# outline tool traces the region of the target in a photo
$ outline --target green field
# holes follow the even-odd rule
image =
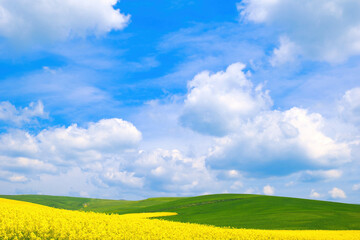
[[[154,198],[138,201],[112,200],[51,196],[35,195],[0,195],[1,198],[6,198],[36,203],[48,206],[72,210],[92,211],[99,212],[124,214],[125,213],[161,211],[178,212],[178,216],[164,217],[164,219],[175,221],[209,224],[217,226],[226,226],[238,228],[277,229],[297,229],[356,230],[360,230],[360,205],[301,199],[258,195],[240,194],[218,194],[194,197],[172,198]]]

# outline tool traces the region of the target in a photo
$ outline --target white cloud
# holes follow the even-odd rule
[[[85,171],[92,171],[104,175],[109,182],[124,182],[125,177],[129,177],[129,185],[138,186],[139,182],[131,173],[115,172],[103,167],[103,164],[108,160],[118,162],[121,156],[134,150],[141,139],[141,133],[130,123],[120,119],[112,118],[114,119],[103,119],[94,123],[89,123],[87,128],[81,128],[74,124],[66,128],[64,127],[46,129],[35,135],[29,134],[28,132],[17,130],[0,135],[0,169],[6,173],[3,178],[14,182],[14,178],[9,178],[10,174],[23,175],[28,179],[35,178],[44,173],[49,173],[54,174],[63,171],[67,171],[70,167],[77,166],[81,168]]]
[[[56,175],[66,173],[72,169],[78,168],[85,174],[94,186],[106,189],[113,189],[117,191],[123,191],[136,192],[141,195],[143,191],[157,193],[162,192],[182,194],[196,194],[211,190],[215,192],[223,191],[226,186],[230,189],[239,188],[242,183],[234,181],[218,182],[216,174],[206,167],[204,157],[190,157],[176,149],[171,150],[157,149],[136,151],[142,136],[135,126],[127,121],[116,119],[103,119],[94,123],[90,123],[85,127],[80,127],[75,124],[65,127],[49,128],[41,131],[35,135],[20,130],[10,132],[0,135],[0,180],[11,182],[28,182],[38,179],[45,174]],[[236,170],[228,172],[233,177],[239,176]]]
[[[337,166],[350,161],[350,147],[345,143],[340,143],[325,135],[322,131],[324,120],[320,114],[310,113],[307,110],[299,108],[293,108],[284,112],[276,111],[268,111],[260,113],[250,121],[243,124],[235,131],[231,134],[225,137],[217,139],[217,143],[213,148],[208,158],[208,162],[212,167],[219,168],[237,167],[238,170],[246,171],[266,175],[284,175],[304,169]]]
[[[346,195],[344,191],[338,188],[334,187],[333,189],[329,191],[329,193],[333,199],[340,199],[338,198],[345,199],[346,197]]]
[[[318,170],[312,171],[314,170],[308,170],[302,173],[301,177],[299,178],[303,181],[311,181],[328,180],[332,180],[340,178],[342,175],[342,170],[332,169],[330,170]]]
[[[229,66],[225,72],[222,71],[212,74],[206,71],[196,75],[188,84],[188,93],[185,100],[184,111],[180,119],[181,123],[197,132],[217,136],[223,136],[239,127],[242,120],[252,116],[261,110],[268,109],[272,104],[271,100],[267,92],[262,91],[261,86],[254,87],[252,83],[247,78],[243,71],[245,67],[242,63],[236,63]]]
[[[29,180],[26,176],[15,173],[13,173],[8,171],[4,171],[0,169],[0,180],[7,181],[5,182],[20,183],[24,183],[29,182]],[[0,161],[1,163],[1,158]]]
[[[0,1],[0,35],[14,42],[25,44],[33,44],[46,41],[60,41],[76,37],[84,37],[90,35],[99,35],[104,34],[112,30],[117,30],[122,29],[128,24],[130,16],[122,14],[118,9],[113,9],[118,0],[54,0],[48,1],[36,0],[32,1],[22,0],[17,1],[7,0]]]
[[[82,128],[74,124],[66,128],[64,127],[46,130],[44,130],[37,135],[37,139],[41,142],[40,144],[45,146],[52,152],[59,152],[57,153],[75,151],[81,153],[88,151],[98,151],[104,153],[115,153],[134,146],[141,140],[141,133],[130,123],[120,119],[115,118],[111,119],[103,119],[95,123],[90,123],[87,128]]]
[[[0,155],[2,154],[6,156],[22,156],[26,157],[33,156],[39,151],[39,147],[36,138],[27,132],[19,130],[16,130],[3,134],[0,135]]]
[[[234,170],[229,170],[227,174],[230,178],[236,178],[240,176],[241,176],[238,171]]]
[[[278,4],[279,0],[246,0],[239,3],[237,5],[237,9],[240,13],[242,17],[244,17],[249,20],[252,21],[259,23],[264,22],[269,18],[270,18],[270,14],[268,9],[274,7],[274,5]]]
[[[235,190],[235,191],[238,190],[243,187],[243,183],[239,181],[235,181],[230,187],[230,189]]]
[[[267,185],[263,187],[263,193],[266,195],[274,195],[275,191],[274,187],[270,186],[271,185]]]
[[[22,108],[17,108],[9,102],[5,101],[6,102],[0,102],[0,121],[17,125],[21,125],[25,123],[29,123],[33,121],[37,118],[46,118],[48,117],[48,113],[44,111],[44,106],[42,102],[41,101],[35,102],[31,102],[28,107]]]
[[[142,135],[133,124],[120,119],[114,119],[103,119],[97,122],[87,124],[81,127],[75,124],[68,126],[48,128],[41,131],[37,134],[32,134],[23,130],[14,130],[0,135],[0,177],[2,181],[30,183],[49,175],[56,176],[61,176],[74,169],[78,168],[93,187],[104,189],[103,191],[127,192],[140,196],[152,193],[156,194],[165,193],[180,195],[187,194],[197,194],[205,192],[220,192],[227,188],[236,190],[242,185],[238,180],[240,174],[235,170],[228,172],[229,179],[217,181],[217,174],[206,167],[204,157],[200,155],[195,157],[196,153],[186,154],[179,150],[154,149],[159,143],[152,143],[143,150],[138,151]]]
[[[171,192],[187,193],[203,191],[215,188],[220,184],[216,182],[216,178],[214,174],[212,174],[210,170],[206,168],[204,159],[203,157],[193,158],[185,156],[183,153],[176,149],[170,150],[160,149],[156,149],[151,151],[145,151],[141,152],[138,158],[134,163],[133,168],[136,169],[137,174],[146,178],[146,185],[153,190]]]
[[[292,42],[298,46],[303,56],[310,59],[326,61],[335,63],[344,61],[349,57],[360,54],[360,15],[355,13],[360,12],[360,2],[356,0],[340,1],[342,0],[319,0],[315,1],[311,0],[300,1],[286,0],[246,0],[237,4],[238,10],[243,20],[259,23],[263,23],[274,28],[283,35],[286,35]]]
[[[19,175],[17,176],[13,175],[15,176],[13,176],[9,178],[10,182],[18,182],[23,183],[28,181],[28,179],[24,176]]]
[[[154,149],[150,150],[142,150],[137,153],[123,159],[119,159],[115,161],[110,160],[88,171],[94,173],[93,182],[98,186],[102,188],[121,186],[125,189],[150,194],[152,193],[157,195],[160,193],[168,195],[170,194],[181,195],[188,195],[217,193],[230,190],[237,191],[242,187],[242,182],[237,179],[231,179],[221,180],[217,179],[217,174],[205,166],[204,157],[190,157],[179,150],[175,149],[170,150],[162,149]]]
[[[25,183],[29,181],[29,179],[23,175],[18,174],[7,171],[1,170],[0,168],[0,180],[8,182],[17,183]],[[0,161],[1,163],[1,158]]]
[[[321,197],[321,194],[320,194],[313,189],[312,189],[310,194],[310,198],[313,198],[317,199]]]
[[[360,183],[358,184],[354,184],[352,188],[352,190],[356,191],[359,190],[360,190]]]
[[[279,48],[275,48],[273,52],[273,56],[271,57],[270,62],[272,66],[276,66],[295,61],[297,55],[299,51],[298,48],[295,43],[291,42],[287,37],[281,37],[280,40],[280,44]]]
[[[252,83],[243,71],[245,66],[239,62],[229,66],[225,72],[221,71],[214,74],[203,72],[197,75],[189,83],[188,93],[185,100],[183,113],[180,119],[182,124],[202,134],[214,136],[215,143],[208,154],[206,161],[209,166],[216,169],[231,169],[248,172],[257,175],[285,175],[302,170],[327,168],[337,166],[351,161],[351,150],[348,142],[341,142],[326,135],[325,130],[326,120],[319,113],[310,113],[305,109],[294,107],[286,111],[271,110],[272,101],[267,91],[263,91],[260,85],[254,88]]]
[[[55,166],[51,164],[45,162],[38,159],[35,159],[23,157],[16,157],[14,158],[2,158],[2,161],[6,162],[8,164],[12,164],[8,167],[11,169],[18,169],[23,172],[32,171],[38,171],[44,173],[53,173],[57,170]],[[7,165],[3,164],[2,166],[3,168]]]
[[[86,163],[100,161],[104,160],[104,158],[110,158],[118,154],[122,154],[127,150],[136,148],[141,139],[141,133],[130,123],[120,119],[115,118],[111,119],[103,119],[97,122],[88,124],[88,128],[83,128],[79,127],[75,124],[65,128],[59,128],[44,130],[37,135],[37,138],[44,154],[48,156],[53,156],[52,161],[64,164],[70,164],[74,161],[78,163]]]
[[[111,168],[112,169],[107,169],[102,175],[101,177],[103,181],[109,185],[114,185],[118,186],[119,184],[131,187],[139,188],[143,187],[144,183],[144,179],[137,177],[136,177],[134,172],[121,171]]]
[[[343,121],[350,122],[356,124],[360,124],[360,87],[356,87],[358,88],[354,88],[347,91],[346,92],[342,98],[339,103],[339,111]]]
[[[27,182],[33,179],[37,179],[39,176],[39,174],[54,174],[58,173],[58,169],[54,164],[48,163],[43,160],[32,158],[13,156],[4,156],[0,151],[0,179],[11,182]]]

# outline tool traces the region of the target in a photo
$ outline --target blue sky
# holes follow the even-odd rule
[[[0,5],[0,191],[4,194],[47,194],[120,199],[137,199],[160,196],[187,196],[225,192],[265,194],[358,203],[360,196],[360,81],[360,18],[357,13],[360,9],[360,3],[354,0],[340,1],[243,0],[233,1],[131,1],[101,0],[35,2],[3,0]]]

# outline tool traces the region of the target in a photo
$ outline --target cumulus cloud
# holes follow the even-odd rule
[[[7,133],[1,134],[0,137],[0,153],[5,156],[13,156],[30,157],[35,155],[39,150],[39,146],[37,141],[36,138],[27,132],[20,130],[14,130]]]
[[[119,9],[113,9],[118,0],[57,0],[45,1],[39,0],[31,1],[22,0],[18,1],[6,0],[2,0],[0,4],[0,36],[9,39],[10,41],[24,44],[51,41],[60,41],[76,37],[84,37],[90,35],[101,35],[113,30],[123,29],[129,22],[130,16],[120,13]]]
[[[228,173],[227,174],[229,178],[236,178],[240,176],[241,176],[238,171],[234,170],[230,170],[226,172]]]
[[[293,108],[283,112],[274,110],[260,113],[253,119],[243,124],[235,131],[231,134],[225,137],[217,139],[217,145],[214,146],[208,158],[208,162],[212,167],[219,168],[237,167],[240,170],[262,175],[284,175],[301,170],[317,168],[328,168],[332,166],[337,166],[350,161],[350,149],[347,143],[337,142],[323,133],[322,128],[324,121],[320,114],[310,113],[307,110],[299,108]]]
[[[32,179],[37,179],[39,176],[39,174],[54,174],[58,172],[57,167],[50,163],[46,163],[46,162],[38,159],[23,157],[7,156],[3,156],[0,152],[0,165],[1,163],[0,172],[0,179],[6,181],[12,182],[23,183],[30,181]]]
[[[324,180],[327,180],[325,181],[336,179],[341,177],[342,175],[342,170],[332,169],[330,170],[317,170],[313,171],[309,170],[305,171],[301,174],[300,180],[302,181],[309,182]]]
[[[123,185],[131,187],[139,188],[143,187],[144,183],[144,179],[142,178],[136,177],[134,172],[120,171],[118,169],[114,168],[109,168],[111,169],[106,169],[106,171],[100,176],[103,182],[111,186],[116,186]]]
[[[194,79],[189,82],[189,88],[184,105],[184,111],[180,119],[183,125],[203,134],[214,136],[215,143],[207,157],[206,162],[210,167],[218,169],[231,169],[248,172],[257,175],[284,175],[303,170],[329,168],[349,162],[351,153],[350,148],[346,142],[340,142],[324,134],[325,119],[319,113],[310,113],[305,109],[294,107],[286,111],[271,110],[272,101],[267,91],[263,91],[261,87],[254,87],[244,72],[244,64],[237,63],[229,66],[225,72],[221,71],[213,74],[206,72],[196,75]]]
[[[137,174],[146,178],[146,186],[153,190],[169,192],[194,193],[216,188],[217,184],[215,175],[210,170],[206,168],[204,157],[197,157],[197,158],[185,156],[182,152],[176,149],[171,150],[161,149],[157,149],[150,151],[142,151],[132,167],[136,170]]]
[[[336,199],[345,199],[346,197],[346,196],[345,192],[341,189],[334,187],[333,189],[329,191],[329,193],[331,197],[331,198]]]
[[[6,102],[0,102],[0,121],[2,121],[6,123],[14,124],[18,126],[23,125],[21,124],[29,123],[33,121],[37,118],[46,118],[48,117],[48,113],[44,111],[44,106],[42,102],[41,101],[35,102],[31,102],[28,107],[22,108],[17,108],[9,102],[5,101]]]
[[[95,165],[93,163],[93,168],[88,170],[89,173],[93,173],[92,182],[99,187],[103,188],[120,187],[129,191],[159,195],[159,194],[174,195],[187,195],[206,194],[233,191],[239,191],[243,185],[239,178],[239,176],[235,171],[231,171],[232,176],[226,179],[219,179],[217,172],[206,167],[204,157],[191,157],[177,149],[159,149],[142,150],[127,156],[122,159],[121,158],[109,160]]]
[[[0,170],[0,180],[9,182],[14,183],[24,183],[29,182],[29,179],[23,175],[18,174],[7,171]]]
[[[272,66],[276,66],[295,61],[296,57],[298,54],[299,50],[295,43],[291,42],[287,37],[281,37],[280,40],[280,45],[279,47],[274,49],[273,54],[273,55],[270,60],[270,62]]]
[[[313,198],[317,199],[321,197],[321,194],[320,194],[313,189],[312,189],[310,194],[310,198]]]
[[[95,123],[90,123],[87,128],[82,128],[74,124],[66,128],[64,127],[45,130],[41,131],[36,137],[40,143],[45,148],[49,149],[49,152],[59,155],[62,153],[74,153],[83,154],[89,151],[90,156],[92,152],[111,153],[115,153],[124,149],[130,148],[136,145],[141,139],[141,133],[130,123],[121,119],[114,118],[112,119],[103,119]]]
[[[236,191],[242,188],[243,187],[243,183],[240,181],[235,181],[230,187],[231,190]]]
[[[19,175],[15,175],[9,178],[10,182],[18,182],[23,183],[28,181],[28,179],[24,176]]]
[[[29,158],[23,157],[6,157],[2,156],[0,157],[2,164],[2,169],[6,169],[5,170],[18,172],[25,173],[39,172],[44,173],[53,173],[57,170],[55,166],[49,163],[47,163],[38,159]]]
[[[287,36],[291,42],[298,46],[299,50],[304,57],[315,60],[327,61],[332,63],[341,62],[352,56],[360,54],[360,15],[355,13],[360,12],[360,2],[356,0],[340,1],[342,0],[320,0],[316,1],[308,0],[303,1],[283,0],[246,0],[236,5],[243,20],[258,23],[263,23],[274,28],[284,36]],[[281,44],[284,48],[287,45]]]
[[[102,163],[108,159],[113,159],[118,160],[117,156],[121,155],[136,148],[141,138],[141,133],[130,123],[120,119],[112,118],[114,119],[103,119],[94,123],[89,123],[86,128],[79,127],[75,124],[68,127],[63,127],[46,129],[35,135],[22,130],[11,131],[0,135],[0,169],[6,173],[5,179],[12,181],[17,180],[10,174],[23,175],[27,179],[36,178],[39,174],[48,173],[54,174],[64,170],[65,171],[70,167],[80,167],[86,171],[92,167],[87,164],[95,164],[95,168],[102,168]],[[109,182],[121,182],[127,177],[134,179],[130,181],[130,185],[139,185],[139,180],[133,177],[132,173],[120,172],[112,172],[107,169],[103,174]]]
[[[242,184],[239,180],[240,174],[235,170],[227,171],[228,179],[218,181],[217,174],[205,166],[205,156],[189,157],[181,151],[176,149],[169,150],[163,149],[138,150],[142,135],[132,123],[119,119],[103,119],[97,122],[89,123],[84,128],[74,124],[67,127],[58,127],[45,129],[35,135],[22,130],[14,130],[0,135],[0,180],[16,183],[24,183],[38,179],[44,174],[57,175],[67,172],[77,167],[88,176],[88,180],[95,186],[104,189],[122,189],[122,191],[136,192],[140,194],[144,191],[156,193],[198,194],[211,191],[220,192],[227,188],[234,191],[240,189]]]
[[[271,185],[267,185],[263,187],[263,193],[266,195],[274,195],[275,191],[274,187],[270,186]]]
[[[240,123],[255,114],[260,110],[267,109],[273,104],[267,91],[263,91],[261,86],[254,87],[252,83],[243,71],[246,66],[240,63],[236,63],[229,66],[225,72],[222,71],[212,74],[206,71],[196,75],[188,84],[188,93],[185,100],[183,113],[180,119],[181,124],[198,132],[215,136],[223,136],[239,127]]]
[[[218,181],[217,174],[205,166],[205,156],[190,157],[182,151],[175,149],[170,150],[158,149],[139,150],[139,144],[142,138],[141,132],[131,123],[114,117],[113,119],[104,119],[81,126],[74,124],[67,126],[50,128],[42,130],[35,135],[24,130],[12,130],[6,133],[0,134],[0,180],[16,183],[27,183],[41,178],[45,175],[58,175],[65,174],[73,169],[79,169],[93,186],[109,190],[136,192],[141,195],[143,191],[157,193],[197,194],[211,191],[216,192],[221,192],[225,189],[234,190],[241,188],[242,184],[239,180],[240,174],[235,170],[226,171],[227,179]]]
[[[341,116],[344,121],[356,124],[360,124],[360,87],[356,87],[358,88],[354,88],[347,91],[346,92],[342,98],[339,103],[339,111]]]

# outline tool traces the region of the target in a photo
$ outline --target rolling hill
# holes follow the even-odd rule
[[[360,230],[360,205],[354,204],[349,204],[293,198],[244,194],[216,194],[193,197],[173,198],[153,198],[137,201],[113,200],[67,197],[36,195],[0,195],[0,198],[6,198],[30,202],[63,209],[124,214],[124,213],[153,212],[160,212],[162,211],[179,213],[175,216],[163,217],[163,219],[174,221],[187,222],[239,228],[272,229],[313,229],[336,230]]]

